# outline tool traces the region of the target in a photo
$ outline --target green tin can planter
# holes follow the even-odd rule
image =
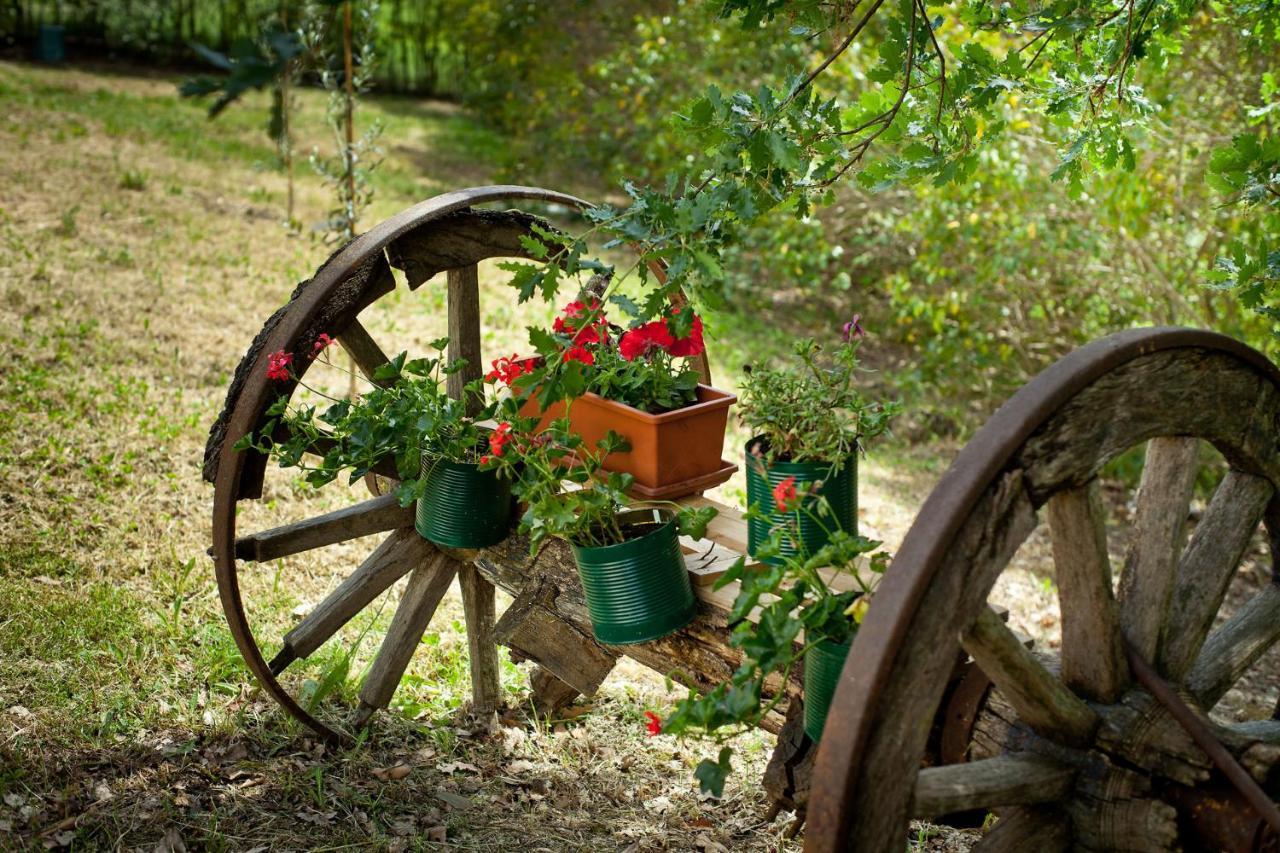
[[[625,525],[652,525],[653,529],[638,537],[618,544],[598,547],[572,546],[596,639],[604,644],[617,645],[641,643],[668,635],[687,625],[693,619],[696,607],[691,585],[678,539],[675,521],[671,513],[654,509],[628,511],[620,514],[619,521]]]
[[[758,548],[766,542],[775,528],[798,521],[800,549],[791,536],[784,537],[781,556],[763,561],[772,564],[779,564],[800,550],[810,554],[825,545],[829,537],[827,529],[840,528],[852,534],[857,534],[857,455],[846,460],[837,473],[831,474],[834,466],[831,462],[776,462],[762,469],[763,461],[751,454],[750,449],[757,441],[748,442],[746,460],[748,506],[759,506],[765,517],[748,521],[748,551],[754,557]],[[797,491],[804,492],[813,482],[822,481],[820,494],[826,497],[833,514],[815,520],[817,498],[806,499],[805,508],[788,513],[778,512],[773,500],[773,488],[793,475],[796,480]]]
[[[424,458],[421,469],[424,480],[424,494],[417,502],[415,527],[421,536],[438,545],[461,548],[481,548],[497,544],[508,536],[513,523],[513,505],[510,481],[491,471],[480,471],[477,464]]]
[[[811,741],[819,742],[839,678],[850,649],[852,640],[841,643],[825,640],[814,645],[805,652],[804,665],[804,728]]]

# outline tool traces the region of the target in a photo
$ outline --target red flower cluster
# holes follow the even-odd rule
[[[562,316],[556,318],[553,323],[553,329],[556,333],[572,337],[572,342],[576,348],[589,344],[601,343],[607,340],[608,336],[607,320],[600,309],[601,305],[598,300],[593,300],[590,307],[578,299],[568,303],[562,310]],[[596,319],[585,325],[581,322],[594,313]]]
[[[510,357],[502,357],[491,362],[493,369],[484,378],[489,382],[502,381],[509,388],[517,377],[533,372],[537,364],[537,357],[532,357],[521,359],[514,352]]]
[[[312,358],[318,357],[325,349],[335,342],[333,338],[326,333],[321,333],[316,340],[313,346]]]
[[[503,456],[506,444],[510,442],[513,437],[511,433],[511,424],[507,422],[500,423],[495,431],[491,434],[489,442],[492,455],[499,457]],[[483,457],[480,462],[488,462],[487,457]]]
[[[795,476],[790,476],[780,482],[773,488],[772,495],[774,503],[778,510],[788,512],[795,508],[798,503],[798,495],[796,487],[796,480]]]
[[[568,350],[564,356],[564,361],[577,361],[587,365],[594,364],[595,360],[594,355],[582,345],[575,345]]]
[[[656,736],[662,732],[662,728],[661,721],[657,714],[651,711],[645,711],[644,715],[646,719],[646,728],[649,736]]]
[[[658,351],[664,351],[674,357],[687,357],[701,355],[705,350],[702,319],[695,314],[693,318],[690,335],[679,339],[674,338],[665,319],[651,321],[625,333],[619,341],[619,350],[624,359],[631,361],[637,358],[647,358]],[[677,308],[672,311],[677,315],[681,309]]]
[[[288,381],[290,377],[289,365],[293,362],[293,354],[280,350],[271,355],[266,373],[268,379],[279,382]]]

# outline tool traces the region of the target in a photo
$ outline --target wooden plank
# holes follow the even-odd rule
[[[1120,579],[1121,625],[1126,638],[1144,659],[1155,660],[1175,580],[1175,568],[1181,548],[1196,471],[1197,439],[1177,436],[1153,438],[1147,444],[1145,465],[1140,483],[1133,534]]]
[[[1053,808],[1030,806],[1019,806],[999,811],[997,822],[983,836],[972,849],[973,853],[1024,853],[1030,849],[1038,853],[1065,853],[1069,848],[1071,838],[1069,821],[1063,813]]]
[[[394,495],[385,495],[340,510],[249,535],[236,539],[235,554],[238,559],[262,562],[389,530],[412,526],[414,522],[414,507],[401,507]]]
[[[716,508],[718,513],[708,526],[707,538],[726,548],[739,554],[746,554],[748,550],[748,527],[742,510],[700,495],[696,495],[679,500],[681,504],[697,508],[709,506]]]
[[[995,807],[1053,802],[1063,798],[1071,790],[1076,772],[1074,768],[1041,756],[1026,754],[1004,756],[965,763],[925,768],[918,772],[912,797],[911,816],[925,818],[965,811]]]
[[[433,557],[437,549],[411,528],[394,530],[363,563],[286,635],[282,649],[270,663],[271,672],[278,674],[295,659],[308,657],[353,617],[401,577]]]
[[[549,671],[540,666],[535,666],[530,675],[530,683],[531,697],[537,714],[550,715],[570,705],[580,694],[578,690],[560,679]]]
[[[972,626],[962,634],[961,641],[966,650],[1006,696],[1024,723],[1043,736],[1072,745],[1084,745],[1088,743],[1098,723],[1098,716],[1059,680],[1045,668],[990,608],[983,607]]]
[[[373,375],[377,369],[389,361],[387,356],[361,323],[353,319],[343,332],[337,336],[340,344],[349,355],[369,381],[377,385],[386,386],[391,385],[391,380],[376,380]]]
[[[1233,578],[1274,491],[1272,484],[1265,478],[1231,470],[1219,485],[1179,562],[1177,577],[1170,604],[1168,624],[1160,650],[1159,668],[1165,677],[1180,682],[1193,663],[1211,629]]]
[[[1096,479],[1083,487],[1058,493],[1048,500],[1047,508],[1059,596],[1062,630],[1062,677],[1069,687],[1099,701],[1111,703],[1128,682],[1128,669],[1121,639],[1117,609],[1112,590],[1111,568],[1107,548],[1104,512]]]
[[[615,654],[556,615],[553,610],[555,590],[548,585],[534,585],[523,591],[507,609],[495,627],[494,634],[496,640],[512,649],[513,656],[533,661],[584,696],[591,697],[615,665]]]
[[[1211,709],[1221,698],[1267,650],[1280,639],[1280,584],[1273,582],[1268,584],[1240,608],[1232,617],[1209,636],[1186,680],[1187,687],[1198,700],[1203,708]]]
[[[359,695],[360,704],[355,721],[356,728],[364,727],[373,713],[388,706],[432,617],[456,575],[458,563],[446,555],[437,552],[433,559],[414,568],[410,575],[403,594],[380,648],[366,676]]]

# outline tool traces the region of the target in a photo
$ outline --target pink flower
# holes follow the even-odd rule
[[[861,316],[860,313],[855,313],[850,320],[843,325],[842,330],[842,338],[846,343],[850,342],[853,338],[865,336],[866,332],[860,325]]]
[[[334,339],[330,337],[327,333],[321,333],[316,340],[313,346],[312,358],[316,357],[329,346],[334,343]]]
[[[644,715],[646,719],[646,729],[649,736],[656,736],[662,732],[662,726],[661,721],[657,714],[651,711],[645,711]]]
[[[271,355],[266,373],[268,379],[279,382],[287,381],[291,378],[289,366],[292,362],[293,358],[292,354],[287,353],[282,349]]]
[[[772,496],[776,507],[780,510],[786,512],[794,508],[791,504],[797,503],[796,477],[790,476],[776,484],[772,491]]]

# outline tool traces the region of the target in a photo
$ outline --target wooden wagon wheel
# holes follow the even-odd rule
[[[999,819],[978,845],[982,851],[1077,849],[1260,849],[1276,841],[1280,779],[1280,721],[1274,719],[1227,725],[1208,720],[1208,712],[1280,637],[1280,574],[1215,629],[1215,619],[1250,538],[1265,519],[1275,560],[1280,502],[1280,372],[1262,354],[1217,334],[1185,329],[1146,329],[1121,333],[1084,347],[1052,366],[1012,397],[965,448],[924,505],[877,593],[842,675],[816,760],[806,850],[900,851],[909,819],[977,809],[995,810]],[[1052,542],[1062,623],[1061,661],[1048,661],[1027,649],[986,604],[996,579],[1034,528],[1045,507]],[[965,762],[918,769],[961,647],[995,684]],[[1114,590],[1096,478],[1106,461],[1144,441],[1147,449],[1130,544]],[[1188,541],[1183,545],[1200,439],[1215,446],[1231,466]]]
[[[438,604],[456,575],[460,583],[467,625],[474,706],[483,712],[496,706],[499,697],[497,657],[492,635],[495,614],[493,588],[462,555],[442,552],[415,533],[411,508],[401,508],[389,494],[315,517],[247,534],[237,534],[237,505],[261,497],[267,458],[252,451],[236,451],[235,442],[264,423],[264,414],[280,394],[294,394],[295,384],[275,384],[265,377],[269,355],[281,350],[291,354],[299,377],[308,369],[313,346],[322,333],[335,337],[368,378],[388,358],[358,319],[359,312],[396,289],[391,267],[404,270],[411,290],[441,272],[447,273],[450,358],[466,357],[468,369],[449,378],[451,394],[482,372],[477,262],[492,257],[530,257],[520,238],[534,236],[535,217],[521,212],[481,209],[477,205],[521,199],[558,204],[580,211],[591,206],[581,199],[548,190],[517,186],[493,186],[450,192],[415,205],[361,235],[334,254],[266,324],[237,369],[224,410],[211,431],[203,474],[215,485],[212,550],[221,599],[232,634],[249,667],[266,691],[292,715],[329,740],[343,740],[379,708],[386,708]],[[247,616],[240,575],[242,564],[275,560],[389,531],[389,535],[285,636],[259,643]],[[285,686],[285,674],[297,661],[309,657],[406,574],[409,580],[360,690],[359,707],[348,717],[321,720],[300,695],[304,685]]]

